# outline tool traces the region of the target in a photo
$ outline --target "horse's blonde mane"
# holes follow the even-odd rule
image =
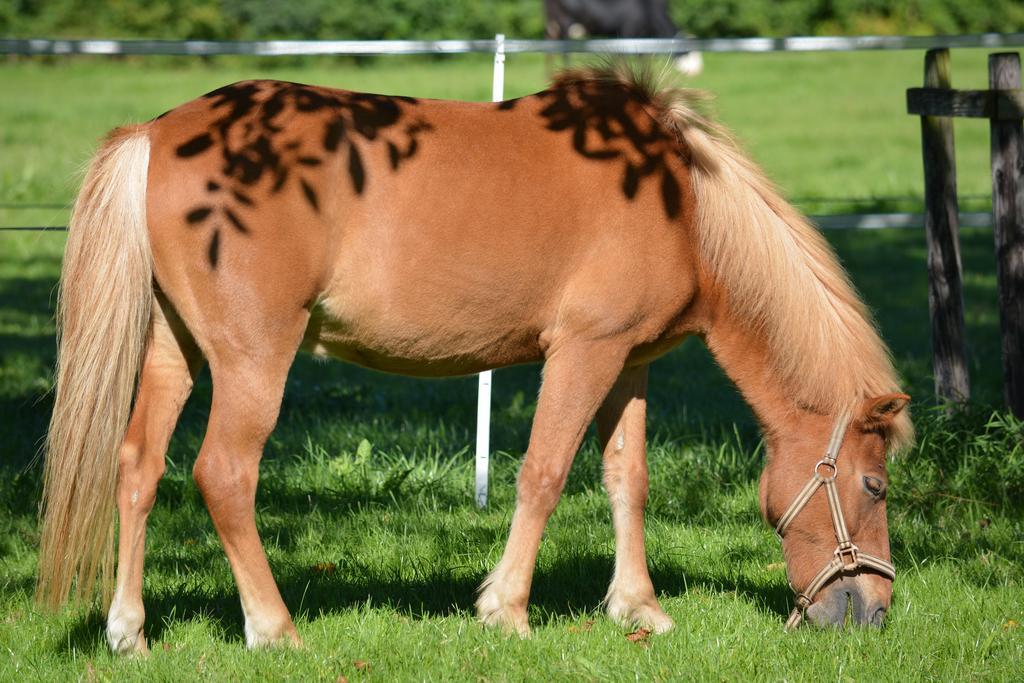
[[[782,197],[778,189],[740,148],[728,131],[700,111],[708,98],[701,90],[661,88],[649,69],[622,61],[570,72],[559,77],[559,84],[593,80],[622,84],[646,98],[663,125],[682,142],[696,196],[700,250],[704,266],[724,291],[734,312],[765,335],[773,367],[798,403],[833,415],[864,399],[900,390],[890,355],[869,314],[826,240],[814,226]],[[895,419],[888,434],[890,449],[898,451],[912,443],[913,429],[906,410]]]

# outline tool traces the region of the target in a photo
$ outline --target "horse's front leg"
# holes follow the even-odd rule
[[[638,625],[660,633],[672,629],[673,621],[659,606],[648,571],[644,539],[644,510],[648,493],[648,473],[646,457],[646,401],[648,366],[624,369],[597,414],[597,424],[603,450],[605,485],[611,505],[615,534],[616,550],[614,574],[606,598],[608,615],[621,624],[629,626]]]
[[[498,565],[482,584],[476,605],[479,618],[485,623],[528,636],[527,606],[536,558],[544,527],[560,496],[573,459],[589,423],[621,370],[628,351],[621,343],[604,341],[587,343],[575,342],[561,345],[547,357],[529,445],[519,476],[516,506],[505,551]]]

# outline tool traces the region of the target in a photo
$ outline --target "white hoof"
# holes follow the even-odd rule
[[[607,599],[607,613],[612,620],[626,628],[641,627],[658,634],[667,632],[674,627],[674,622],[661,608],[656,599],[652,597],[642,600],[629,600],[611,593]]]
[[[523,638],[528,638],[531,634],[528,622],[525,606],[511,605],[500,597],[492,585],[486,587],[480,595],[476,603],[478,619],[486,626],[500,628],[504,633],[515,634]]]
[[[113,605],[108,615],[106,634],[108,644],[114,654],[120,655],[147,654],[149,650],[143,633],[144,613],[140,612],[137,613],[119,609]]]
[[[290,618],[283,620],[274,620],[253,618],[246,613],[244,629],[247,648],[252,649],[270,648],[284,646],[290,646],[301,647],[302,642]]]

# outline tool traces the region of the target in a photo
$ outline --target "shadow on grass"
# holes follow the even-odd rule
[[[385,607],[413,620],[452,616],[472,618],[477,588],[484,578],[483,574],[471,577],[442,572],[422,579],[408,580],[383,576],[348,576],[340,569],[327,575],[302,569],[279,571],[279,587],[286,603],[296,619],[314,622],[323,616],[341,613],[367,606]],[[538,627],[600,609],[613,568],[612,558],[587,554],[563,559],[539,570],[535,574],[530,604],[531,625]],[[229,642],[244,641],[244,619],[236,592],[194,589],[146,597],[147,637],[152,641],[159,641],[177,624],[199,619],[215,621],[220,637]],[[720,576],[687,574],[680,566],[670,565],[654,568],[652,578],[661,598],[676,597],[696,589],[709,593],[734,594],[758,610],[783,618],[790,608],[791,596],[786,587]],[[103,615],[92,613],[76,621],[72,626],[65,646],[84,650],[94,646],[104,627]]]
[[[65,654],[101,651],[106,648],[105,633],[105,615],[97,611],[90,611],[89,613],[74,621],[68,630],[66,636],[59,644],[58,651]]]
[[[44,389],[40,388],[34,391],[12,396],[0,394],[0,411],[7,426],[0,431],[2,438],[0,445],[0,476],[9,477],[22,475],[26,467],[33,463],[43,443],[52,407],[52,394],[46,393]]]
[[[57,279],[53,277],[30,278],[0,278],[0,311],[9,312],[41,317],[45,320],[51,320],[54,314],[57,298]],[[60,266],[59,261],[54,261],[51,266],[54,272],[59,271]]]

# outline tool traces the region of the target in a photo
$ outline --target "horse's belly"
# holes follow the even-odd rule
[[[303,343],[303,349],[316,355],[334,357],[376,370],[414,376],[440,377],[470,374],[493,368],[541,360],[543,355],[539,332],[526,326],[495,325],[493,320],[483,317],[475,323],[458,314],[441,319],[433,315],[403,315],[383,305],[373,311],[373,301],[363,301],[364,305],[342,310],[319,303],[312,312]]]

